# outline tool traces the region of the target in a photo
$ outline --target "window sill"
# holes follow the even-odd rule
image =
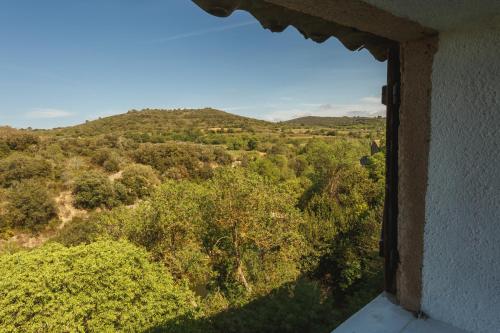
[[[467,333],[465,331],[458,329],[436,320],[430,319],[418,319],[411,313],[405,310],[401,307],[391,302],[386,294],[383,293],[376,298],[333,331],[332,333]]]

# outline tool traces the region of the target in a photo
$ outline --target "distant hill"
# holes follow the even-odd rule
[[[282,122],[279,124],[285,124],[295,126],[320,127],[327,127],[331,128],[336,127],[352,127],[357,125],[364,126],[385,126],[385,118],[361,117],[328,117],[310,116],[306,116]]]
[[[236,130],[240,129],[244,131],[252,129],[253,130],[266,129],[277,126],[272,123],[236,115],[210,108],[204,109],[181,109],[171,110],[147,109],[139,111],[135,110],[128,111],[127,113],[101,118],[71,127],[59,128],[48,131],[67,135],[92,136],[111,133],[118,134],[124,132],[139,132],[143,133],[166,132],[174,132],[182,130],[222,131],[226,129]]]
[[[326,129],[336,129],[342,131],[382,131],[385,127],[385,118],[353,117],[323,117],[309,116],[276,123],[241,116],[210,108],[203,109],[180,109],[170,110],[156,109],[132,110],[122,114],[101,118],[78,125],[41,131],[51,136],[68,137],[93,137],[110,135],[127,137],[139,142],[148,142],[154,138],[160,142],[167,140],[192,141],[196,138],[211,133],[224,133],[228,134],[235,133],[280,133],[282,129],[291,130],[303,128],[312,129],[316,128],[314,133],[309,134],[323,135]]]

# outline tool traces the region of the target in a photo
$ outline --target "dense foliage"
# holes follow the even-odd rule
[[[79,208],[90,209],[101,207],[105,207],[112,208],[115,204],[115,194],[113,185],[109,179],[104,175],[97,172],[91,172],[83,174],[75,180],[73,192],[75,199],[75,206]]]
[[[179,317],[193,317],[196,313],[196,299],[192,292],[184,286],[175,283],[161,265],[150,263],[146,252],[125,242],[97,242],[89,245],[66,248],[57,244],[51,244],[32,251],[0,256],[0,325],[2,332],[135,332],[155,327],[164,321],[173,320]]]
[[[28,236],[35,245],[49,243],[31,251],[5,255],[0,258],[0,270],[6,273],[0,279],[6,301],[0,305],[0,330],[12,331],[15,324],[22,331],[126,331],[191,332],[328,332],[380,291],[381,262],[377,255],[384,195],[384,152],[371,151],[370,142],[381,139],[384,119],[356,118],[310,118],[282,123],[271,123],[236,116],[212,109],[167,111],[157,110],[134,111],[72,127],[45,131],[28,131],[0,128],[0,252],[13,253]],[[27,304],[36,304],[24,312],[19,309]],[[99,298],[100,306],[89,306]]]
[[[52,174],[52,165],[46,160],[41,158],[18,154],[13,154],[0,161],[0,186],[9,187],[18,182],[26,179],[39,178],[50,178]]]
[[[125,189],[124,198],[120,198],[122,202],[129,203],[133,203],[138,199],[142,199],[150,195],[154,187],[159,184],[159,180],[154,170],[149,166],[136,164],[125,167],[118,181],[123,187]]]
[[[33,180],[26,180],[15,184],[9,194],[5,217],[6,224],[16,228],[38,229],[57,216],[55,203],[49,192],[43,183]]]

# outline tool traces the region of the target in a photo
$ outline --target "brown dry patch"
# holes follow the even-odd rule
[[[62,191],[55,200],[57,208],[58,218],[60,223],[56,225],[48,225],[44,230],[37,234],[33,234],[22,232],[18,232],[13,236],[5,240],[0,240],[0,253],[4,251],[8,251],[9,248],[20,248],[31,249],[42,245],[56,235],[58,230],[63,229],[67,223],[71,222],[75,217],[84,217],[88,214],[86,211],[75,208],[73,204],[74,200],[71,191]]]
[[[118,179],[122,178],[123,171],[120,171],[116,173],[109,176],[109,180],[113,182]]]
[[[63,191],[55,200],[57,205],[58,213],[58,217],[61,222],[57,227],[58,230],[62,229],[66,223],[76,217],[82,217],[86,216],[87,212],[85,210],[81,210],[74,207],[73,202],[74,204],[74,199],[70,191]]]

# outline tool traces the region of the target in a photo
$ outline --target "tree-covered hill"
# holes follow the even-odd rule
[[[80,125],[52,130],[48,132],[51,133],[68,135],[91,136],[102,134],[107,134],[111,133],[115,134],[136,132],[157,133],[185,131],[192,131],[197,130],[206,132],[231,131],[256,131],[273,128],[275,125],[269,122],[240,116],[210,108],[204,109],[183,109],[165,110],[157,109],[131,110],[126,113],[97,119]]]
[[[273,123],[242,117],[213,109],[191,110],[153,110],[147,109],[104,118],[71,127],[48,130],[20,130],[0,126],[0,290],[5,291],[0,312],[0,332],[77,331],[127,332],[142,329],[153,332],[214,333],[226,332],[299,333],[326,333],[381,291],[381,261],[377,254],[384,199],[384,152],[370,152],[371,140],[384,140],[384,119],[360,118],[310,118],[282,123]]]
[[[325,127],[367,127],[377,129],[385,126],[385,118],[379,117],[331,117],[309,116],[302,117],[293,119],[279,123],[292,126]]]

